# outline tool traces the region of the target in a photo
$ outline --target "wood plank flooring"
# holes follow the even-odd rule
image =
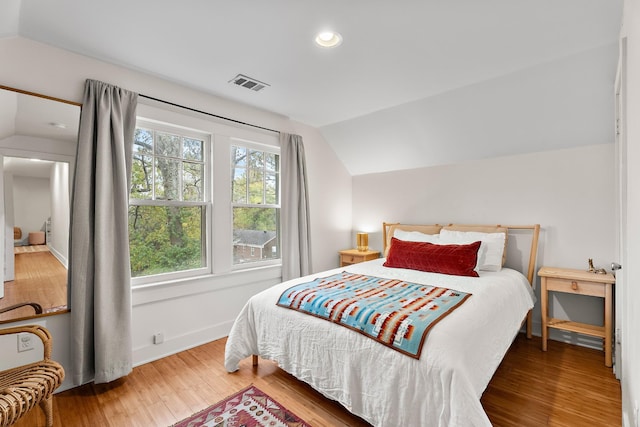
[[[47,250],[16,252],[15,259],[15,280],[5,282],[5,295],[0,301],[0,308],[6,307],[23,302],[35,302],[41,305],[45,312],[59,308],[66,309],[67,297],[67,271],[57,258]],[[0,321],[10,321],[34,315],[34,309],[28,306],[0,314]],[[27,246],[21,248],[31,248]]]
[[[325,398],[305,384],[295,379],[270,362],[261,360],[258,367],[252,367],[250,357],[242,362],[238,373],[227,374],[223,366],[225,338],[137,367],[128,377],[107,385],[87,385],[56,394],[54,398],[55,426],[73,427],[78,426],[169,426],[253,383],[313,426],[369,426],[366,422],[352,415],[340,405]],[[604,352],[551,341],[547,353],[540,351],[540,339],[535,337],[531,340],[518,336],[482,397],[483,405],[494,426],[621,426],[621,395],[619,382],[614,378],[611,369],[604,367]],[[36,408],[15,426],[28,427],[44,425],[44,417],[40,409]]]
[[[620,426],[622,422],[621,395],[620,381],[616,380],[611,368],[604,367],[604,352],[552,341],[548,341],[548,352],[541,352],[541,339],[537,337],[529,340],[520,335],[511,347],[482,397],[482,403],[494,426],[564,426],[568,427],[587,426]]]

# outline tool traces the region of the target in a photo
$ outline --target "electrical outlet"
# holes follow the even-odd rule
[[[162,333],[157,333],[153,335],[153,343],[157,345],[158,344],[160,344],[164,342],[164,334]]]
[[[21,333],[19,334],[18,335],[18,352],[22,352],[32,350],[34,349],[34,338],[33,334],[29,333]]]

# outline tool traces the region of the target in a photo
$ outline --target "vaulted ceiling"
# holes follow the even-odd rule
[[[392,2],[379,0],[271,1],[198,0],[183,2],[164,0],[4,0],[0,5],[0,36],[17,35],[141,71],[212,94],[276,112],[320,129],[352,175],[429,165],[557,147],[604,142],[604,124],[593,130],[590,119],[609,120],[610,99],[613,89],[623,0],[408,0]],[[558,124],[552,139],[535,127],[531,117],[558,114],[586,102],[594,104],[572,119],[570,111],[565,128]],[[316,33],[329,29],[340,32],[344,42],[335,49],[319,48],[313,43]],[[258,93],[228,82],[240,73],[269,84]],[[518,102],[514,111],[514,99],[532,98],[532,102]],[[572,134],[579,122],[587,128]],[[370,151],[366,160],[362,160],[362,149]],[[558,111],[544,109],[548,102]],[[572,102],[562,100],[568,91]],[[541,126],[548,127],[549,120],[541,120]],[[560,106],[550,100],[556,95]]]

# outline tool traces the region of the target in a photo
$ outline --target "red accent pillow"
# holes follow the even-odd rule
[[[392,238],[391,245],[386,261],[383,265],[388,267],[401,268],[452,275],[479,277],[478,273],[474,270],[477,263],[477,255],[482,242],[478,241],[468,244],[460,244],[442,245],[425,242],[411,242]]]

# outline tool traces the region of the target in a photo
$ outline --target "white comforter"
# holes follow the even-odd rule
[[[481,396],[517,333],[528,310],[533,307],[535,297],[525,277],[519,272],[506,268],[499,272],[480,272],[480,278],[462,277],[383,267],[384,258],[320,273],[279,284],[252,297],[243,308],[231,330],[226,346],[225,367],[230,372],[237,371],[239,361],[253,354],[275,361],[281,368],[307,383],[327,397],[339,402],[352,412],[376,426],[489,426],[490,422],[480,403]],[[293,285],[342,271],[351,272],[441,286],[474,294],[466,302],[432,328],[427,337],[420,361],[413,359],[349,329],[315,317],[277,306],[276,302],[283,291]]]

